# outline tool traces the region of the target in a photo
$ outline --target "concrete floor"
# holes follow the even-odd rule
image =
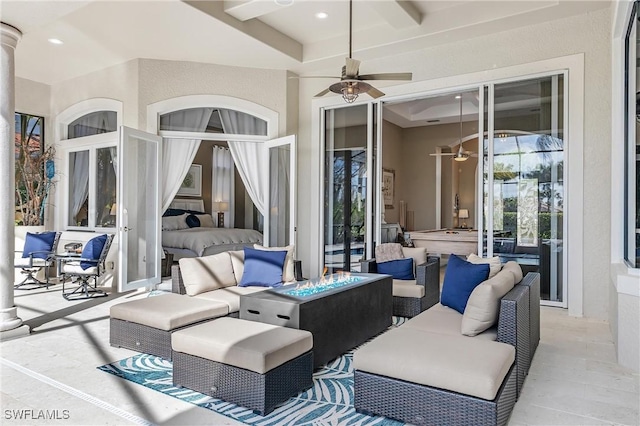
[[[19,315],[32,329],[31,335],[0,343],[0,388],[1,406],[0,423],[4,425],[45,424],[76,425],[133,424],[227,425],[240,424],[223,416],[97,370],[97,366],[132,356],[135,352],[109,347],[109,306],[146,295],[138,293],[113,294],[108,297],[84,302],[67,302],[60,294],[61,285],[56,285],[47,290],[15,291],[15,301]],[[510,418],[509,425],[638,425],[640,400],[639,384],[640,376],[616,364],[615,352],[608,323],[600,321],[568,317],[566,310],[544,306],[541,311],[541,341],[521,395]],[[29,419],[15,419],[16,414],[25,414],[27,410],[49,410],[58,416],[59,420]]]

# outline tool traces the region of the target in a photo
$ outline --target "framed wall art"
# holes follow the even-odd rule
[[[198,197],[202,195],[202,165],[192,164],[189,169],[176,195],[187,196],[198,196]]]
[[[383,169],[382,182],[382,192],[385,208],[393,208],[395,192],[395,174],[394,170],[387,169]]]

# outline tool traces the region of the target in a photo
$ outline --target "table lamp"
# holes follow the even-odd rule
[[[229,204],[230,203],[221,201],[219,202],[215,202],[214,205],[216,207],[217,211],[217,227],[219,228],[223,228],[224,226],[224,217],[225,213],[229,208]]]
[[[468,209],[460,209],[458,215],[459,219],[460,219],[464,220],[462,222],[461,228],[467,228],[467,225],[465,219],[468,219],[469,217],[469,213]]]

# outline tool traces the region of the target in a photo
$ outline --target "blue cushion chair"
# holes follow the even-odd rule
[[[49,267],[53,266],[55,262],[55,255],[60,236],[60,232],[48,231],[50,232],[32,233],[27,232],[23,251],[21,257],[14,258],[14,268],[20,268],[22,273],[26,275],[23,281],[18,284],[14,285],[14,289],[27,290],[32,290],[44,287],[48,288],[50,284]],[[44,270],[45,280],[43,281],[37,278],[36,275],[40,270]]]
[[[361,272],[389,274],[393,276],[393,316],[413,317],[439,302],[439,281],[440,257],[428,256],[425,248],[402,247],[399,243],[384,243],[377,246],[375,250],[375,259],[368,260],[361,262]]]
[[[83,250],[79,258],[72,256],[63,258],[59,258],[59,274],[63,283],[62,293],[64,298],[71,301],[72,300],[86,299],[109,296],[104,291],[98,288],[98,278],[105,272],[105,261],[114,236],[113,234],[103,234],[89,240],[84,246]],[[74,283],[76,287],[68,291],[65,286],[67,279]]]

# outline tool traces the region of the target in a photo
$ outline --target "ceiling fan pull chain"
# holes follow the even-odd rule
[[[352,59],[352,0],[350,0],[349,3],[349,58]]]

